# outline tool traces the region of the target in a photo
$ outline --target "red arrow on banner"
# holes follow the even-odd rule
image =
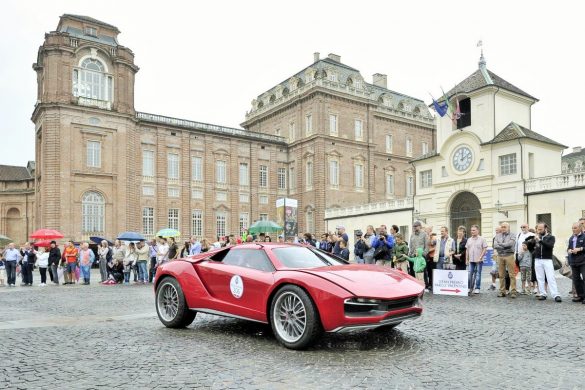
[[[457,293],[461,292],[461,290],[457,289],[440,289],[440,291],[454,292]]]

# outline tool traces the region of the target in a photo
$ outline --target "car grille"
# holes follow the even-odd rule
[[[403,309],[413,308],[417,303],[418,297],[414,296],[395,300],[384,300],[375,304],[370,303],[346,302],[344,305],[345,315],[349,317],[360,317],[377,316],[382,315],[388,312]]]

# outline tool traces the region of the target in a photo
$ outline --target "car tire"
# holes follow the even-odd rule
[[[275,295],[272,300],[270,308],[270,322],[274,335],[281,344],[288,348],[297,350],[306,348],[313,344],[316,339],[321,333],[322,329],[318,313],[315,305],[309,295],[300,287],[293,285],[286,285],[279,290]]]
[[[160,320],[166,327],[173,328],[183,328],[191,324],[195,318],[196,312],[189,309],[179,282],[175,278],[167,277],[161,281],[157,287],[155,298],[155,304],[158,316]]]

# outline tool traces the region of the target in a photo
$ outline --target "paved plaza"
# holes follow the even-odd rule
[[[173,330],[163,327],[156,316],[152,286],[102,286],[95,283],[97,276],[94,272],[92,286],[63,286],[0,288],[0,388],[74,388],[87,389],[110,388],[189,388],[334,389],[347,388],[382,389],[456,388],[579,389],[584,387],[581,363],[585,357],[585,305],[572,303],[567,295],[571,282],[565,278],[558,279],[564,300],[560,305],[551,300],[536,302],[534,297],[496,298],[496,293],[483,290],[481,295],[467,298],[434,296],[425,296],[425,312],[420,320],[403,324],[392,331],[372,331],[340,335],[326,335],[312,348],[306,351],[291,351],[280,346],[266,325],[200,314],[188,329]]]

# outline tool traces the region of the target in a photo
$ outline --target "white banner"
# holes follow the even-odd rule
[[[442,295],[468,296],[468,272],[461,270],[441,270],[435,269],[433,272],[433,294]]]

